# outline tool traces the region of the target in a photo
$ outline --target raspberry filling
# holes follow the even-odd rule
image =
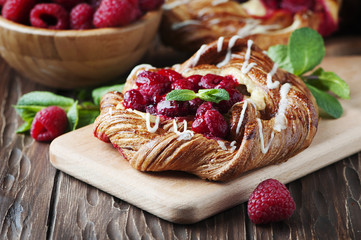
[[[197,133],[201,133],[208,138],[218,138],[225,139],[229,132],[230,127],[227,119],[224,115],[229,112],[231,108],[234,104],[243,100],[243,96],[237,88],[241,85],[231,76],[222,76],[211,74],[206,74],[205,76],[197,75],[186,77],[175,71],[170,69],[161,69],[157,71],[142,71],[137,75],[136,84],[138,88],[127,91],[124,95],[123,103],[124,107],[143,112],[147,112],[153,115],[158,115],[167,118],[186,118],[193,121],[192,126],[192,130]],[[177,89],[188,89],[196,92],[200,89],[225,89],[229,95],[229,100],[223,100],[218,103],[212,102],[204,101],[199,98],[195,98],[189,101],[170,101],[166,100],[166,95],[171,91]]]

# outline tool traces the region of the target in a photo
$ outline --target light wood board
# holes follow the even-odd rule
[[[275,178],[284,183],[288,183],[348,156],[361,150],[361,56],[353,57],[328,58],[323,61],[322,66],[326,71],[334,71],[340,76],[347,81],[351,89],[351,100],[341,100],[344,111],[343,116],[339,119],[321,119],[318,131],[312,144],[309,148],[282,164],[265,167],[245,174],[230,182],[222,183],[209,182],[187,174],[178,172],[150,173],[142,173],[130,167],[127,161],[123,159],[117,151],[109,144],[104,143],[94,137],[92,131],[92,126],[88,126],[61,136],[52,142],[50,148],[50,162],[57,168],[83,181],[168,221],[179,223],[194,223],[246,201],[253,190],[261,181],[270,178]]]

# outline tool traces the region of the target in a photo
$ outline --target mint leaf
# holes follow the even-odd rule
[[[33,120],[33,118],[29,118],[24,120],[25,121],[16,131],[16,133],[24,133],[30,130],[31,129],[31,125]]]
[[[322,36],[316,31],[310,28],[301,28],[294,31],[291,35],[289,40],[288,49],[288,54],[293,71],[294,74],[298,76],[302,75],[302,74],[311,70],[319,64],[322,60],[325,54],[325,50],[324,43]]]
[[[333,118],[338,118],[342,116],[343,110],[341,105],[338,100],[334,97],[325,92],[322,91],[311,85],[306,83],[306,85],[309,89],[315,98],[318,106],[322,109]]]
[[[68,123],[69,128],[71,131],[76,129],[77,127],[79,117],[78,114],[78,101],[75,101],[73,105],[70,108],[67,113]]]
[[[196,95],[196,96],[205,101],[213,102],[218,103],[223,100],[229,100],[229,93],[224,89],[200,89]]]
[[[293,73],[292,65],[291,64],[288,54],[288,46],[286,45],[277,45],[269,48],[267,53],[270,58],[276,63],[279,65],[277,66],[289,72]]]
[[[189,101],[197,97],[194,91],[186,89],[177,89],[170,92],[166,95],[166,100],[171,101]]]
[[[77,128],[79,128],[90,124],[93,123],[100,113],[100,111],[95,109],[92,110],[88,109],[79,109],[78,112],[79,119],[78,120]]]
[[[45,107],[50,106],[71,106],[74,102],[75,101],[71,98],[65,97],[49,92],[43,91],[36,91],[25,94],[18,100],[17,105],[24,105],[29,106],[27,105],[39,106],[43,106]]]
[[[124,84],[117,84],[119,85],[106,86],[97,88],[92,91],[92,96],[93,100],[96,105],[99,105],[100,103],[101,98],[107,93],[111,91],[116,91],[121,92],[123,90],[124,86]]]
[[[305,77],[306,79],[308,84],[313,86],[324,91],[330,91],[337,95],[339,97],[345,99],[349,99],[350,97],[350,90],[348,84],[343,80],[336,74],[333,72],[325,72],[322,68],[318,68],[317,70],[313,72],[310,76]]]

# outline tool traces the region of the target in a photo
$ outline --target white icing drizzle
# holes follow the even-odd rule
[[[187,20],[185,21],[172,24],[171,29],[173,30],[177,30],[188,25],[200,25],[201,23],[200,21],[196,20]]]
[[[111,108],[109,108],[108,113],[109,115],[113,115],[113,109]]]
[[[272,82],[273,75],[275,74],[278,68],[278,64],[276,63],[274,63],[272,70],[267,75],[267,86],[269,89],[273,89],[278,87],[280,83],[279,81]]]
[[[238,39],[242,38],[236,35],[232,37],[229,41],[228,46],[227,53],[223,61],[217,64],[218,69],[219,68],[226,65],[231,59],[232,52],[231,51],[231,50]]]
[[[236,144],[237,142],[236,141],[232,141],[230,145],[231,146],[231,150],[230,148],[231,152],[234,152],[237,147]]]
[[[274,125],[273,129],[276,131],[280,132],[282,130],[286,128],[285,121],[285,111],[288,103],[287,96],[291,88],[291,84],[287,83],[286,83],[284,84],[283,84],[280,90],[280,93],[281,99],[279,103],[279,107],[275,117]]]
[[[271,145],[272,141],[274,137],[274,132],[272,132],[271,137],[271,138],[268,143],[266,147],[264,143],[263,128],[262,123],[260,119],[259,118],[255,119],[257,120],[259,128],[260,139],[261,143],[261,150],[263,154],[267,153]]]
[[[176,120],[174,118],[173,120],[173,130],[179,137],[178,136],[177,140],[190,140],[194,135],[193,131],[189,130],[187,130],[187,121],[185,120],[183,120],[183,132],[178,131],[177,126]]]
[[[238,30],[237,35],[238,35],[243,38],[254,34],[261,33],[266,33],[270,31],[271,30],[275,30],[280,28],[280,26],[275,24],[273,25],[262,25],[260,24],[260,20],[254,19],[246,19],[245,24],[243,27]]]
[[[189,2],[189,0],[178,0],[180,1],[175,1],[170,3],[164,4],[163,3],[162,9],[166,10],[170,10],[180,5],[185,4]]]
[[[137,75],[141,72],[143,71],[138,72],[139,69],[144,68],[144,70],[154,69],[156,68],[149,64],[141,64],[136,66],[132,69],[132,70],[130,74],[128,75],[127,82],[131,76],[132,77],[136,72],[137,74],[135,75]]]
[[[154,126],[152,128],[150,125],[150,115],[147,111],[146,116],[146,124],[147,130],[151,133],[152,133],[156,132],[159,126],[159,122],[160,120],[159,116],[156,116],[156,121]]]
[[[213,0],[212,2],[212,6],[215,6],[223,3],[228,2],[228,0]]]
[[[224,39],[223,35],[222,37],[219,37],[217,43],[217,52],[220,52],[222,49]]]
[[[194,59],[193,59],[192,63],[192,67],[196,66],[198,63],[200,57],[204,52],[204,51],[207,46],[206,44],[203,44],[197,52]]]
[[[258,65],[255,63],[250,63],[249,65],[249,62],[251,54],[251,48],[253,44],[253,41],[249,39],[247,43],[247,49],[245,57],[244,62],[241,69],[242,73],[244,74],[248,73],[253,66]]]
[[[240,128],[244,119],[245,112],[247,108],[247,100],[245,100],[243,105],[239,120],[237,126],[236,131],[236,135],[238,135]]]
[[[226,151],[227,149],[227,147],[226,147],[224,142],[220,140],[217,140],[218,145],[222,148],[221,149]]]

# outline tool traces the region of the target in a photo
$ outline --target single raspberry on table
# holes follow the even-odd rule
[[[61,30],[63,29],[67,29],[69,26],[69,13],[61,5],[54,3],[44,3],[40,4],[36,4],[34,8],[31,10],[30,17],[30,21],[32,26],[37,27],[44,28]]]
[[[2,2],[4,3],[2,10],[2,16],[7,19],[18,23],[27,23],[29,20],[29,15],[31,10],[34,6],[36,4],[36,0],[7,0]]]
[[[53,0],[51,1],[60,5],[69,10],[71,9],[78,4],[86,2],[85,0]]]
[[[258,224],[263,224],[272,222],[276,222],[288,219],[293,213],[296,208],[296,205],[290,193],[285,185],[274,179],[267,179],[259,184],[253,192],[250,197],[248,203],[248,213],[249,217],[253,223]]]
[[[142,12],[146,12],[154,10],[160,7],[164,2],[164,0],[139,0],[139,6]]]
[[[75,29],[79,30],[86,29],[91,29],[93,25],[92,24],[93,17],[94,11],[92,7],[88,4],[86,3],[82,3],[77,5],[71,10],[70,15],[70,25],[71,29]]]
[[[66,113],[62,108],[55,106],[50,106],[39,111],[35,116],[32,123],[30,133],[33,138],[38,141],[50,141],[64,133],[67,127],[68,121]]]
[[[111,27],[125,26],[134,21],[141,16],[141,12],[138,5],[138,1],[130,0],[103,0],[100,4],[94,15],[93,21],[93,25],[98,28]]]

